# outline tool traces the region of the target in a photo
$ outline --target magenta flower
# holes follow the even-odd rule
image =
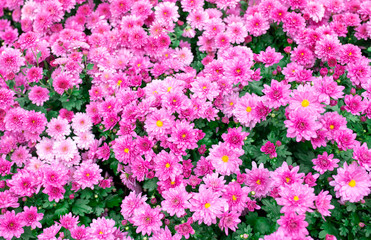
[[[115,226],[115,221],[111,219],[107,219],[103,217],[101,217],[97,219],[93,219],[89,229],[88,230],[89,235],[91,239],[104,240],[112,240],[116,239],[114,234],[117,229]]]
[[[320,123],[316,121],[316,117],[312,114],[306,111],[301,109],[298,109],[289,113],[289,119],[284,121],[286,127],[288,128],[287,133],[287,137],[294,138],[296,138],[296,141],[299,142],[304,139],[305,140],[310,140],[311,138],[315,138],[317,137],[316,130],[320,129],[321,128],[321,124]]]
[[[334,180],[329,183],[332,187],[333,186],[336,193],[336,197],[341,199],[341,201],[357,202],[361,200],[366,196],[370,194],[371,190],[370,191],[371,183],[369,175],[366,170],[355,162],[349,165],[345,161],[343,167],[344,168],[337,168],[337,175],[333,175]]]
[[[22,220],[22,215],[20,214],[15,214],[15,213],[14,209],[13,211],[8,211],[3,214],[0,219],[0,236],[4,237],[6,240],[10,240],[14,237],[18,238],[19,239],[21,235],[24,231],[23,229],[24,223]]]
[[[222,195],[224,199],[226,199],[229,206],[229,210],[237,213],[241,213],[246,207],[246,201],[247,201],[250,190],[248,187],[241,187],[240,183],[234,182],[230,182],[224,189],[223,195]]]
[[[268,141],[261,147],[260,151],[261,151],[266,154],[271,158],[277,157],[277,154],[276,149],[274,144],[269,141]]]
[[[353,158],[358,161],[359,165],[366,168],[369,172],[371,168],[371,149],[368,149],[367,143],[363,143],[362,145],[358,145],[353,148]]]
[[[308,224],[305,220],[305,216],[304,214],[300,215],[298,215],[294,212],[286,212],[285,215],[281,216],[279,220],[277,222],[280,226],[278,230],[279,231],[283,231],[284,234],[289,237],[302,238],[303,238],[308,234],[308,230],[305,228],[309,225]]]
[[[230,175],[231,173],[235,173],[239,172],[239,167],[242,163],[242,161],[239,157],[243,155],[244,153],[243,149],[229,147],[226,143],[220,143],[217,145],[213,145],[209,155],[206,159],[210,161],[215,169],[217,173],[219,173],[223,175]]]
[[[154,160],[155,162],[155,172],[156,170],[155,176],[159,178],[159,180],[164,181],[170,178],[173,182],[177,175],[180,175],[182,172],[182,166],[179,162],[181,159],[177,156],[171,153],[167,153],[167,152],[163,150],[158,154],[157,154]]]
[[[312,212],[314,208],[314,201],[315,199],[314,188],[309,187],[308,185],[304,185],[299,183],[294,183],[294,184],[283,187],[280,188],[280,197],[276,199],[277,203],[282,206],[281,212],[283,213],[293,211],[299,214],[303,214],[307,212]]]
[[[212,224],[216,224],[216,218],[221,216],[228,209],[228,205],[225,199],[220,198],[220,193],[214,192],[210,189],[206,189],[205,185],[201,185],[199,189],[199,193],[194,193],[193,197],[190,201],[191,206],[190,209],[193,213],[193,219],[199,223],[199,224],[204,223],[209,226]]]
[[[98,185],[100,181],[104,179],[101,175],[102,169],[98,168],[100,166],[95,163],[84,162],[79,166],[78,166],[73,176],[74,180],[80,185],[82,189],[89,188],[93,189],[94,185]]]
[[[267,195],[271,189],[273,185],[273,181],[270,177],[270,173],[268,169],[264,168],[264,165],[261,163],[258,168],[257,163],[253,161],[252,164],[252,169],[250,170],[246,169],[246,175],[245,184],[252,189],[250,190],[255,192],[255,195],[258,199]]]
[[[121,213],[126,220],[132,217],[133,214],[135,209],[138,209],[146,203],[147,197],[145,196],[141,196],[141,194],[140,192],[137,196],[135,192],[130,192],[130,194],[123,199],[121,206]]]
[[[137,227],[136,232],[137,233],[142,233],[142,235],[148,234],[149,235],[154,232],[159,231],[162,224],[161,220],[164,216],[161,212],[161,208],[152,208],[147,204],[146,204],[141,207],[137,209],[134,211],[134,215],[131,220],[133,223],[133,225]]]
[[[223,230],[224,230],[227,236],[228,236],[228,230],[230,229],[233,231],[237,231],[235,230],[239,228],[237,226],[241,221],[239,218],[240,214],[232,211],[233,212],[227,212],[223,213],[221,217],[220,216],[220,221],[218,226]]]
[[[37,105],[38,106],[42,106],[48,99],[49,101],[49,90],[45,88],[37,86],[33,86],[30,91],[28,96],[32,103]]]
[[[191,194],[188,193],[185,189],[184,185],[182,184],[174,188],[170,188],[169,190],[162,192],[162,196],[165,200],[161,202],[162,209],[170,214],[170,216],[174,216],[175,215],[180,218],[181,217],[186,214],[185,209],[189,208],[190,206],[189,202],[187,201],[191,198]]]
[[[291,85],[288,84],[283,81],[279,82],[273,79],[272,78],[271,84],[270,86],[266,84],[264,84],[264,89],[261,91],[265,94],[263,97],[263,102],[269,106],[271,108],[276,108],[281,106],[285,106],[288,102],[289,104],[291,90],[290,89]]]
[[[37,212],[37,208],[32,206],[30,207],[25,206],[24,208],[24,212],[21,213],[21,217],[24,222],[26,226],[31,226],[31,229],[40,228],[42,228],[42,226],[40,222],[40,220],[42,220],[44,215],[43,213],[39,213]]]
[[[341,160],[337,159],[333,159],[333,154],[328,155],[327,151],[326,153],[325,151],[322,155],[318,155],[317,158],[312,160],[313,164],[316,166],[312,167],[321,174],[323,174],[327,171],[332,171],[339,166],[338,165],[337,163]]]
[[[345,110],[346,110],[354,115],[358,115],[366,109],[367,105],[363,104],[362,99],[363,98],[359,95],[346,95],[344,100],[345,104]]]
[[[175,225],[174,229],[175,229],[176,233],[177,231],[176,235],[181,236],[179,237],[183,236],[187,239],[191,236],[189,235],[193,235],[195,232],[191,225],[193,222],[193,220],[191,216],[190,218],[188,218],[187,222],[183,223],[184,224]]]
[[[324,219],[324,216],[330,216],[331,214],[330,209],[334,209],[334,207],[335,206],[331,205],[332,194],[331,196],[328,191],[324,191],[322,190],[318,195],[316,198],[315,203],[315,205],[318,211],[322,216]]]
[[[272,171],[271,176],[272,180],[273,178],[274,186],[291,185],[295,183],[303,183],[303,177],[306,175],[303,173],[298,173],[299,169],[299,166],[293,167],[294,168],[289,168],[288,164],[285,162],[283,162],[282,166],[278,168],[273,172]]]
[[[257,60],[258,60],[263,63],[264,63],[266,68],[275,64],[279,63],[279,62],[283,57],[284,56],[280,53],[275,51],[275,49],[268,46],[266,50],[265,51],[261,51],[259,55],[257,55]]]

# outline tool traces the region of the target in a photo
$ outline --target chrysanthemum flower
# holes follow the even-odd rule
[[[272,108],[276,108],[282,106],[284,106],[289,102],[291,90],[290,89],[291,85],[288,84],[283,81],[281,82],[275,81],[277,80],[272,79],[271,84],[270,86],[266,84],[264,84],[264,88],[262,91],[265,95],[261,98],[263,98],[263,102],[268,105],[268,107]]]
[[[371,149],[368,148],[367,143],[363,143],[362,145],[358,145],[353,148],[353,158],[358,161],[359,165],[366,168],[369,172],[371,168]]]
[[[42,106],[45,101],[49,100],[49,90],[45,88],[37,86],[33,86],[30,91],[28,96],[32,103],[37,105],[38,106]]]
[[[206,189],[205,185],[201,185],[199,189],[199,193],[194,193],[193,197],[190,201],[191,206],[190,209],[193,213],[193,218],[196,222],[198,220],[199,224],[204,223],[209,226],[212,224],[216,224],[216,218],[221,216],[228,209],[228,205],[225,199],[220,198],[221,193],[214,192],[210,189]]]
[[[161,220],[164,216],[161,212],[161,208],[152,208],[147,204],[146,204],[141,207],[137,209],[134,212],[134,216],[130,220],[134,223],[132,224],[137,227],[136,232],[137,233],[142,233],[142,235],[150,234],[159,230],[162,225],[162,221]]]
[[[39,213],[37,212],[37,208],[32,206],[30,207],[24,206],[24,210],[21,214],[20,212],[21,218],[26,226],[30,226],[32,230],[33,229],[38,228],[42,228],[42,226],[40,222],[43,218],[44,214],[43,213]]]
[[[225,186],[223,194],[223,198],[226,199],[229,206],[229,211],[234,211],[238,213],[242,213],[242,212],[246,207],[246,201],[247,201],[250,190],[247,186],[243,187],[238,183],[236,182],[232,182]]]
[[[278,63],[283,57],[284,56],[280,53],[275,51],[275,49],[268,46],[266,50],[265,51],[261,51],[259,55],[257,55],[257,60],[265,64],[265,67],[268,67]]]
[[[181,159],[177,156],[171,153],[167,153],[167,152],[163,150],[154,158],[155,164],[155,168],[156,174],[155,174],[159,179],[163,181],[168,179],[169,177],[173,182],[175,178],[175,177],[180,174],[182,173],[182,166],[179,162]]]
[[[345,104],[345,110],[346,110],[354,115],[360,115],[361,112],[368,106],[362,103],[362,98],[361,96],[356,94],[357,95],[348,94],[350,95],[346,95],[344,100]]]
[[[283,162],[282,166],[278,168],[273,172],[271,173],[271,177],[275,186],[290,185],[296,183],[303,183],[303,177],[306,175],[303,173],[298,173],[299,169],[299,166],[294,167],[290,169],[287,163]]]
[[[323,174],[327,171],[332,171],[339,166],[338,165],[337,163],[341,160],[337,159],[333,159],[333,154],[328,155],[327,151],[326,153],[325,151],[322,155],[318,155],[317,158],[312,160],[313,164],[316,166],[312,167],[321,174]]]
[[[300,183],[294,183],[294,184],[286,186],[280,188],[280,197],[276,199],[277,203],[282,206],[281,212],[283,213],[293,211],[299,214],[303,214],[306,212],[312,212],[314,208],[314,201],[315,199],[314,188],[309,187],[308,185],[304,185]]]
[[[294,212],[286,212],[285,215],[281,216],[279,220],[277,222],[280,226],[278,230],[283,231],[286,236],[291,237],[299,238],[303,238],[308,234],[308,230],[305,228],[309,225],[308,224],[305,220],[305,214],[299,215],[298,215]]]
[[[309,112],[300,108],[291,112],[289,115],[289,120],[285,120],[284,122],[286,127],[288,128],[287,133],[287,137],[294,138],[296,137],[296,141],[299,142],[303,139],[308,140],[312,138],[316,138],[317,137],[316,130],[317,130],[321,128],[321,124],[320,123],[316,121],[316,117],[314,116]]]
[[[80,184],[82,189],[89,188],[93,189],[95,184],[96,186],[103,178],[101,175],[102,169],[100,169],[98,165],[94,163],[83,162],[80,166],[79,165],[74,173],[73,177],[76,182]]]
[[[156,137],[157,139],[162,137],[169,133],[173,127],[174,123],[174,116],[169,114],[168,112],[162,109],[160,110],[147,116],[144,127],[147,132],[149,136]]]
[[[239,167],[242,163],[242,160],[238,158],[244,154],[244,150],[237,148],[232,148],[225,143],[220,143],[217,145],[213,145],[209,155],[207,158],[212,164],[215,169],[217,173],[219,173],[223,175],[230,175],[231,173],[235,173],[239,172]]]
[[[46,132],[52,137],[57,140],[61,140],[65,138],[65,136],[69,135],[71,131],[70,129],[70,125],[69,125],[67,120],[66,119],[58,118],[52,118],[49,123],[48,123]]]
[[[366,170],[355,162],[349,165],[345,162],[342,168],[337,168],[337,175],[333,175],[334,180],[330,182],[330,185],[333,186],[336,193],[336,197],[341,199],[341,201],[357,202],[361,200],[366,196],[370,194],[371,190],[370,191],[371,184],[370,177]]]
[[[234,116],[236,117],[238,121],[242,123],[243,125],[248,127],[253,128],[259,120],[255,117],[254,112],[257,105],[260,100],[260,99],[257,95],[253,94],[246,93],[243,97],[239,98],[238,102],[237,102],[234,110],[233,111]]]
[[[78,153],[78,150],[76,144],[71,138],[67,138],[67,139],[55,142],[53,148],[54,153],[57,159],[58,159],[62,160],[64,164],[68,164]]]
[[[249,134],[248,132],[244,132],[242,131],[242,127],[237,127],[239,128],[228,128],[228,133],[223,133],[222,135],[222,139],[233,148],[240,148],[244,145],[244,141],[245,139]]]
[[[316,198],[315,203],[315,205],[318,211],[322,216],[324,219],[324,216],[330,216],[331,214],[330,209],[334,209],[334,207],[335,206],[331,205],[332,194],[331,196],[328,191],[325,191],[321,190],[321,191]]]
[[[142,196],[140,192],[138,195],[134,192],[130,192],[130,194],[123,199],[121,206],[121,213],[126,220],[130,219],[133,215],[135,209],[138,209],[146,203],[147,198],[146,196]]]
[[[189,202],[187,201],[191,198],[191,194],[188,193],[185,189],[184,185],[182,184],[180,185],[163,192],[162,191],[162,195],[165,200],[161,202],[162,209],[170,214],[170,216],[174,216],[175,215],[180,218],[185,214],[186,214],[185,209],[189,208],[190,206]]]
[[[231,212],[227,212],[223,213],[221,217],[220,216],[220,221],[218,226],[222,229],[220,230],[225,230],[225,233],[228,237],[228,230],[230,229],[235,232],[238,227],[237,226],[241,221],[239,218],[240,214],[236,212],[232,211]]]
[[[21,235],[24,231],[23,226],[24,222],[22,220],[21,213],[15,214],[14,209],[13,211],[9,211],[5,212],[0,219],[0,236],[4,237],[5,239],[10,240],[14,237],[18,238],[19,239]]]
[[[251,191],[254,191],[257,198],[260,198],[266,196],[269,192],[273,186],[273,182],[271,178],[270,177],[270,173],[268,169],[264,168],[264,165],[261,163],[258,168],[257,163],[253,161],[252,164],[252,168],[251,170],[247,169],[244,171],[246,171],[246,175],[245,184],[250,187]]]
[[[194,234],[195,232],[191,225],[193,222],[193,218],[191,217],[189,218],[188,218],[187,222],[183,223],[184,224],[175,225],[175,230],[177,233],[175,234],[181,237],[184,236],[187,240],[189,237],[189,236]]]
[[[22,56],[22,53],[17,49],[10,48],[6,48],[1,52],[0,57],[0,69],[1,69],[6,72],[4,73],[7,74],[12,73],[16,74],[20,71],[20,67],[25,65],[25,60]]]
[[[91,225],[90,223],[90,228],[88,228],[89,237],[92,239],[103,240],[108,239],[112,240],[116,238],[115,237],[114,233],[115,233],[117,229],[115,226],[115,221],[112,219],[107,219],[103,217],[101,217],[97,219],[93,219]]]
[[[75,132],[84,132],[90,130],[92,126],[92,123],[90,117],[85,113],[76,113],[73,118],[72,121],[72,127]]]

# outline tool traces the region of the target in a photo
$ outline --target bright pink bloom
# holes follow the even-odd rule
[[[269,141],[268,141],[261,147],[260,151],[266,154],[271,158],[277,157],[277,154],[276,149],[274,144]]]
[[[28,96],[32,103],[37,105],[38,106],[42,106],[45,101],[49,100],[49,90],[45,88],[37,86],[33,86],[30,91]]]
[[[242,131],[242,127],[237,127],[239,128],[228,128],[228,133],[223,133],[222,135],[222,139],[228,144],[232,147],[236,148],[240,148],[244,145],[244,141],[245,139],[249,134],[248,132],[244,132]]]
[[[164,181],[168,179],[169,177],[173,182],[175,178],[175,177],[180,174],[182,173],[182,166],[179,162],[181,160],[179,156],[175,156],[175,155],[171,153],[167,153],[167,152],[163,150],[154,158],[155,164],[155,168],[156,174],[154,175],[160,179],[160,180]]]
[[[79,165],[74,173],[73,177],[76,182],[80,184],[82,189],[89,188],[93,189],[94,185],[98,185],[99,181],[103,180],[103,178],[100,173],[102,172],[102,171],[96,163],[93,163],[83,162],[80,166]]]
[[[366,168],[369,172],[371,168],[371,149],[368,148],[367,143],[363,143],[362,145],[358,145],[353,148],[353,158],[358,161],[359,165]]]
[[[296,183],[303,183],[303,179],[302,178],[306,175],[303,173],[298,173],[299,169],[299,166],[294,167],[290,169],[287,163],[283,162],[282,166],[278,168],[273,172],[271,174],[271,178],[273,179],[274,185],[275,186],[290,185]]]
[[[137,233],[142,233],[142,235],[148,234],[149,235],[154,232],[155,232],[159,231],[161,226],[162,226],[162,222],[161,220],[164,216],[161,212],[161,208],[152,208],[147,204],[146,204],[141,207],[137,209],[134,211],[134,215],[131,220],[133,223],[133,225],[137,227],[136,232]]]
[[[4,237],[6,240],[10,240],[14,237],[18,238],[18,240],[23,232],[24,232],[23,227],[24,221],[23,223],[21,214],[15,214],[14,210],[12,211],[8,211],[0,217],[0,236]]]
[[[185,189],[184,185],[182,184],[178,186],[174,188],[170,188],[169,190],[162,192],[162,195],[165,200],[161,202],[162,209],[170,214],[170,216],[174,216],[175,215],[180,218],[187,213],[184,210],[190,207],[190,205],[188,201],[191,197],[191,196]]]
[[[316,198],[315,203],[315,205],[318,211],[322,216],[324,219],[324,216],[330,216],[331,214],[330,209],[334,209],[334,207],[335,206],[331,205],[332,194],[331,196],[328,191],[324,191],[322,190],[318,195]]]
[[[193,219],[199,223],[199,224],[204,223],[209,226],[212,224],[216,224],[216,218],[221,216],[228,209],[228,205],[225,199],[220,198],[221,193],[213,192],[210,188],[206,189],[205,185],[201,185],[199,189],[199,193],[194,193],[193,197],[190,201],[191,206],[190,209],[193,213]]]
[[[358,115],[366,109],[367,105],[363,104],[362,99],[363,98],[359,95],[354,95],[348,94],[350,95],[346,95],[344,100],[345,104],[345,108],[346,110],[354,115]]]
[[[193,222],[193,220],[191,216],[190,218],[188,218],[187,222],[183,223],[184,224],[175,225],[175,227],[174,227],[177,232],[177,234],[175,235],[183,236],[187,239],[191,236],[189,235],[193,235],[195,232],[191,225]]]
[[[326,153],[325,151],[322,155],[318,155],[317,158],[312,160],[313,164],[316,166],[312,167],[321,174],[323,174],[327,171],[332,171],[339,166],[338,165],[337,163],[341,160],[337,159],[333,159],[333,154],[328,155],[327,151]]]
[[[116,239],[114,233],[115,233],[117,229],[115,226],[115,221],[111,219],[107,219],[103,217],[101,217],[97,219],[93,219],[92,223],[90,224],[90,228],[88,229],[89,235],[91,239],[104,240],[112,240]]]
[[[271,84],[270,86],[266,84],[264,84],[264,89],[261,91],[265,94],[263,97],[263,102],[269,106],[267,107],[273,108],[277,108],[281,106],[284,106],[289,102],[291,90],[290,89],[291,85],[288,84],[283,81],[279,82],[273,79],[272,78]]]
[[[141,208],[145,203],[147,199],[147,197],[146,196],[142,196],[140,192],[138,195],[134,192],[130,192],[130,194],[123,199],[121,206],[121,213],[126,220],[130,219],[132,217],[135,210]]]
[[[294,183],[294,184],[283,187],[280,188],[280,197],[276,199],[277,203],[282,206],[281,212],[283,213],[293,211],[299,214],[303,214],[307,212],[312,212],[314,208],[314,201],[315,199],[314,188],[309,187],[308,185],[304,185],[300,183]]]
[[[40,220],[42,220],[44,215],[43,213],[39,213],[37,212],[37,208],[32,206],[30,207],[25,206],[24,208],[24,212],[21,213],[22,220],[23,220],[26,226],[31,226],[31,229],[40,228],[42,228],[42,226],[40,222]]]
[[[246,175],[245,184],[252,189],[250,190],[255,192],[255,197],[260,198],[266,196],[272,188],[273,182],[271,178],[270,177],[270,173],[268,169],[264,168],[264,166],[262,162],[259,166],[258,168],[257,163],[253,161],[252,164],[252,168],[251,170],[247,169],[244,171],[246,171]]]
[[[228,229],[230,229],[235,232],[238,227],[237,226],[241,221],[239,218],[240,214],[232,211],[233,212],[227,212],[223,213],[221,217],[220,216],[220,221],[218,226],[223,230],[224,229],[225,231],[225,233],[228,237]]]
[[[370,191],[371,184],[370,177],[366,170],[355,162],[349,165],[345,162],[342,168],[337,168],[337,175],[333,175],[334,180],[330,182],[330,185],[333,186],[336,193],[336,197],[338,198],[340,197],[342,202],[343,201],[358,202],[366,196],[370,194],[371,190]]]
[[[305,220],[305,214],[299,215],[298,215],[294,212],[286,212],[285,215],[281,216],[279,220],[277,222],[280,226],[278,230],[279,230],[283,231],[286,236],[291,237],[300,238],[298,239],[303,238],[308,234],[308,230],[305,228],[309,225],[308,224]]]
[[[242,163],[242,159],[238,158],[244,154],[244,150],[237,148],[232,148],[225,143],[220,143],[217,145],[213,145],[209,155],[206,159],[210,161],[215,169],[217,173],[219,173],[223,175],[230,175],[231,173],[235,173],[239,172],[239,167]]]
[[[275,51],[275,49],[268,46],[266,50],[265,51],[261,51],[259,55],[257,55],[257,60],[265,64],[265,67],[268,67],[278,63],[283,57],[284,56],[280,53]]]

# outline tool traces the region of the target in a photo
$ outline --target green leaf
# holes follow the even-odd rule
[[[122,201],[122,199],[119,195],[115,194],[116,195],[110,195],[105,199],[106,201],[106,207],[110,208],[114,207],[119,206]]]
[[[259,217],[256,221],[254,227],[254,231],[262,234],[266,234],[270,233],[270,226],[271,226],[270,222],[267,218],[261,217]]]
[[[62,204],[64,205],[59,206],[55,211],[54,213],[58,216],[61,216],[69,212],[68,206],[69,207],[68,203],[66,201]]]
[[[37,63],[38,61],[42,55],[42,53],[40,52],[38,52],[36,58]]]
[[[143,184],[143,188],[148,190],[150,192],[155,190],[156,188],[157,190],[157,180],[158,182],[157,178],[152,178],[154,179],[151,179],[147,181]]]
[[[94,66],[94,64],[90,63],[87,65],[87,68],[88,70],[92,70]]]
[[[79,199],[73,204],[72,211],[75,215],[79,215],[83,216],[92,212],[92,209],[89,205],[88,207],[89,200]]]

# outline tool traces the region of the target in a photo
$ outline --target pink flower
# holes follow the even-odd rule
[[[50,185],[47,185],[43,191],[41,191],[49,196],[48,200],[51,201],[60,202],[58,201],[64,198],[65,188],[63,187],[58,186],[58,187]]]
[[[211,101],[217,96],[219,95],[218,87],[217,83],[214,82],[210,82],[208,79],[199,77],[201,78],[197,78],[197,80],[190,84],[192,86],[190,90],[194,93],[194,97],[197,97],[203,99],[207,99]]]
[[[206,189],[205,185],[201,185],[199,189],[199,193],[194,193],[193,197],[190,201],[191,206],[190,209],[193,213],[193,219],[199,223],[199,224],[204,223],[209,226],[212,224],[216,224],[216,218],[221,216],[228,209],[228,205],[225,199],[220,198],[220,193],[214,192],[210,189]]]
[[[260,103],[260,99],[257,95],[253,94],[246,93],[243,97],[239,98],[234,110],[233,109],[233,113],[237,120],[242,124],[247,127],[253,128],[260,120],[261,119],[257,119],[255,114],[254,113],[258,104],[259,101]]]
[[[332,194],[331,196],[328,191],[324,191],[322,190],[318,195],[315,201],[315,205],[318,211],[322,216],[324,219],[324,216],[330,216],[331,214],[330,209],[334,209],[334,207],[335,206],[331,205]]]
[[[68,170],[65,166],[58,164],[54,164],[52,165],[45,165],[41,168],[42,174],[42,183],[44,187],[49,186],[54,186],[56,187],[63,186],[67,183],[69,179]]]
[[[37,86],[33,86],[30,91],[28,96],[32,103],[37,105],[38,106],[42,106],[48,99],[49,101],[49,90],[45,88]]]
[[[223,133],[222,135],[222,139],[230,146],[234,148],[240,148],[244,145],[244,141],[245,139],[249,134],[248,132],[244,132],[242,131],[242,127],[237,127],[239,128],[228,128],[228,133]]]
[[[36,192],[36,188],[38,184],[38,182],[33,175],[29,172],[25,170],[20,170],[15,174],[13,175],[12,179],[7,181],[11,191],[17,195],[20,196],[26,196],[30,197]]]
[[[147,132],[149,136],[155,137],[158,139],[162,137],[171,132],[172,127],[173,129],[174,120],[174,116],[170,114],[169,114],[166,110],[162,109],[160,110],[147,116],[144,127]]]
[[[36,112],[34,110],[27,112],[27,113],[24,119],[24,125],[23,125],[26,131],[33,132],[39,133],[39,134],[43,132],[46,126],[47,122],[47,120],[44,114],[39,112]]]
[[[304,238],[308,233],[307,229],[305,228],[309,225],[308,224],[305,220],[305,214],[299,215],[298,215],[294,212],[286,212],[285,215],[281,216],[279,220],[277,222],[280,226],[278,230],[279,231],[283,231],[284,234],[289,237],[302,238]]]
[[[242,149],[229,147],[226,143],[220,143],[217,145],[213,145],[209,155],[206,159],[210,161],[215,169],[217,173],[219,173],[223,175],[230,175],[231,173],[235,173],[239,172],[239,167],[242,163],[242,160],[238,158],[243,155],[244,151]]]
[[[286,127],[288,128],[287,133],[287,137],[294,138],[296,137],[296,141],[299,142],[303,139],[306,140],[310,140],[311,138],[315,138],[317,137],[316,130],[317,130],[321,128],[321,124],[320,123],[316,121],[316,117],[311,114],[307,111],[299,108],[298,110],[292,111],[289,115],[289,120],[285,120],[284,122]]]
[[[149,235],[154,232],[155,232],[159,231],[161,226],[162,226],[162,222],[161,220],[164,216],[161,212],[161,208],[152,208],[147,204],[146,204],[141,207],[137,209],[134,211],[134,215],[131,220],[133,224],[133,225],[137,227],[136,232],[137,233],[142,233],[142,235],[148,234]]]
[[[257,55],[257,60],[265,64],[265,67],[268,67],[278,63],[283,57],[284,56],[280,53],[275,51],[275,49],[268,46],[266,50],[265,51],[261,51],[259,55]]]
[[[254,191],[257,198],[259,198],[263,197],[267,195],[271,189],[273,185],[272,179],[270,177],[270,173],[268,169],[264,168],[264,165],[261,163],[258,168],[257,163],[253,161],[252,164],[252,168],[251,170],[247,169],[244,171],[246,171],[246,175],[245,184],[250,187],[251,191]]]
[[[234,211],[238,213],[242,213],[242,212],[246,207],[246,202],[248,198],[248,194],[251,190],[247,187],[241,187],[240,183],[234,182],[230,182],[224,189],[223,198],[226,199],[229,206],[229,211]]]
[[[326,61],[331,58],[336,58],[341,46],[341,44],[337,37],[335,37],[331,35],[325,35],[322,39],[317,42],[316,41],[315,52],[318,57],[324,61]]]
[[[35,67],[30,68],[27,72],[27,76],[28,80],[29,83],[36,82],[36,83],[40,80],[42,79],[43,75],[43,69],[41,68]]]
[[[188,193],[185,189],[184,185],[182,184],[174,188],[170,188],[169,190],[162,192],[162,196],[165,200],[161,202],[162,209],[170,214],[170,216],[174,216],[175,215],[179,218],[186,214],[185,209],[189,208],[190,206],[189,202],[187,201],[191,198],[191,194]]]
[[[47,127],[48,129],[45,131],[49,134],[48,135],[56,139],[57,140],[61,140],[65,138],[65,136],[69,135],[71,131],[70,129],[70,125],[69,125],[67,120],[66,119],[58,118],[52,118],[48,124]]]
[[[172,2],[161,2],[161,3],[155,6],[155,13],[156,19],[160,21],[167,22],[173,21],[174,22],[178,20],[179,16],[178,11],[178,7]]]
[[[263,102],[269,106],[267,107],[273,108],[277,108],[281,106],[284,106],[289,102],[291,90],[290,89],[291,85],[288,84],[283,81],[279,82],[273,79],[272,78],[271,84],[270,86],[266,84],[264,84],[264,89],[261,91],[265,94],[263,97]]]
[[[167,140],[175,144],[177,149],[180,150],[184,151],[187,149],[194,149],[198,147],[197,142],[198,140],[196,136],[197,136],[197,132],[194,128],[193,129],[194,125],[193,123],[188,123],[188,121],[179,121],[179,120],[175,122],[175,126],[172,130],[172,132],[171,137]]]
[[[188,218],[187,222],[183,223],[184,224],[175,225],[174,229],[175,229],[176,233],[177,231],[176,235],[180,236],[184,236],[187,240],[190,236],[191,234],[192,236],[195,232],[191,225],[193,222],[193,220],[191,216],[190,218]]]
[[[256,37],[261,35],[265,34],[270,27],[269,23],[267,18],[264,17],[258,13],[254,13],[256,14],[252,15],[253,16],[245,14],[248,16],[246,20],[246,25],[248,32],[252,35]]]
[[[340,86],[334,81],[332,76],[330,77],[318,77],[313,79],[314,87],[315,91],[318,93],[318,100],[319,102],[323,102],[328,105],[330,104],[330,100],[331,98],[336,100],[342,98],[343,98],[344,94],[343,91],[345,88],[344,86]]]
[[[341,199],[341,201],[357,202],[361,200],[366,196],[370,194],[371,190],[370,191],[371,183],[369,175],[366,170],[355,162],[349,165],[345,161],[343,167],[344,168],[337,168],[337,175],[333,175],[334,180],[330,182],[330,185],[333,186],[336,193],[336,197]]]
[[[359,165],[366,168],[369,172],[371,168],[371,149],[368,149],[367,143],[363,143],[362,145],[358,145],[353,148],[353,158],[358,161]]]
[[[306,175],[303,173],[298,173],[299,169],[299,166],[293,167],[294,168],[289,168],[288,164],[285,162],[283,162],[282,166],[278,168],[273,172],[272,171],[271,176],[272,180],[273,178],[274,186],[291,185],[295,183],[303,183],[303,179],[302,178]]]
[[[154,160],[156,165],[155,164],[155,168],[156,174],[154,175],[160,179],[158,180],[164,181],[168,179],[169,177],[173,182],[175,178],[175,177],[180,174],[182,173],[182,166],[179,162],[181,159],[177,156],[171,153],[167,153],[167,152],[163,150],[158,154],[157,154]]]
[[[96,186],[103,178],[100,173],[102,172],[102,171],[96,163],[93,163],[83,162],[80,166],[79,165],[74,173],[73,177],[76,182],[80,184],[82,189],[89,188],[93,189],[95,184]]]
[[[335,112],[326,112],[320,119],[324,132],[325,136],[326,134],[327,139],[331,140],[334,139],[337,134],[340,130],[347,130],[347,122],[346,118],[340,115],[339,113]]]
[[[24,221],[23,223],[21,214],[15,214],[15,213],[14,209],[13,211],[8,211],[3,214],[0,219],[0,236],[4,237],[7,240],[11,240],[13,237],[20,238],[21,234],[24,232],[23,227]]]
[[[313,87],[308,84],[304,85],[299,85],[297,89],[295,89],[292,93],[292,98],[290,99],[289,110],[294,110],[301,109],[306,111],[312,113],[311,115],[317,115],[324,112],[324,105],[322,105],[319,101],[318,96],[315,92]]]
[[[310,208],[314,208],[314,201],[315,199],[314,188],[309,187],[308,185],[304,185],[300,183],[294,183],[294,184],[283,187],[280,188],[280,197],[276,199],[277,203],[282,206],[281,212],[283,213],[293,211],[299,214],[303,214],[306,212],[310,212],[314,211]]]
[[[72,121],[72,128],[73,128],[75,132],[85,132],[91,129],[92,125],[93,125],[89,116],[85,113],[76,113],[73,118]]]
[[[40,228],[42,228],[42,226],[40,222],[40,220],[42,220],[44,215],[43,213],[39,213],[37,212],[37,208],[32,206],[30,207],[25,206],[24,208],[24,212],[21,213],[21,217],[26,226],[31,226],[31,229]]]
[[[77,227],[79,216],[74,217],[71,212],[69,213],[64,215],[60,217],[60,222],[63,227],[70,230],[71,229]]]
[[[141,196],[141,193],[138,194],[138,195],[134,192],[130,192],[130,194],[123,199],[121,206],[121,211],[120,211],[124,218],[124,219],[128,220],[129,219],[133,216],[134,210],[141,208],[145,203],[147,199],[147,197],[145,196]]]
[[[362,99],[363,98],[359,95],[354,95],[348,94],[350,95],[346,95],[344,100],[345,104],[345,108],[346,110],[354,115],[358,115],[366,109],[367,105],[363,104]]]
[[[105,240],[114,240],[116,239],[114,233],[115,233],[117,229],[115,226],[115,221],[111,219],[107,219],[103,217],[101,217],[97,219],[93,219],[89,229],[88,230],[88,234],[89,232],[90,239]]]
[[[237,226],[241,221],[239,218],[240,214],[232,211],[233,212],[227,212],[223,213],[221,217],[220,216],[220,221],[218,226],[223,230],[224,229],[227,236],[228,236],[228,229],[230,229],[235,232],[238,227]]]
[[[71,138],[67,138],[67,139],[55,142],[53,148],[54,153],[57,159],[61,160],[65,165],[69,165],[74,162],[72,161],[75,156],[78,155],[78,150],[76,144]]]
[[[4,73],[7,74],[12,73],[16,74],[20,71],[20,67],[25,65],[25,60],[22,56],[22,53],[17,49],[10,48],[6,48],[1,52],[0,57],[0,69],[1,69],[6,72]]]
[[[326,153],[325,151],[322,155],[318,155],[317,158],[312,160],[313,164],[316,166],[312,167],[321,174],[323,174],[327,171],[332,171],[339,166],[338,165],[337,163],[341,160],[337,159],[333,159],[333,154],[328,155],[327,151]]]
[[[271,158],[277,157],[277,154],[276,149],[274,144],[269,141],[268,141],[261,147],[260,151],[261,151],[266,154]]]

